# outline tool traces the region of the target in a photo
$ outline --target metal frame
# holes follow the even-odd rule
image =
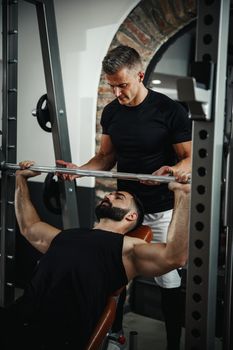
[[[52,133],[55,156],[56,159],[63,159],[67,161],[71,161],[71,156],[64,95],[59,50],[53,0],[35,1],[28,1],[36,6],[43,61],[44,67],[46,86],[52,126]],[[18,0],[2,0],[3,9],[2,13],[3,25],[3,119],[2,152],[6,162],[16,163],[17,109],[17,65],[18,59],[17,55],[18,45]],[[8,172],[2,172],[1,185],[1,222],[0,259],[0,306],[4,306],[12,302],[15,297],[14,279],[15,247],[15,231],[14,196],[15,183],[14,176]],[[71,182],[59,182],[60,187],[63,227],[66,228],[79,227],[79,221],[75,181]]]
[[[42,53],[44,68],[48,101],[51,119],[53,140],[55,156],[56,159],[63,159],[67,161],[71,161],[71,155],[68,130],[64,94],[58,42],[55,17],[54,5],[52,0],[45,0],[43,1],[33,1],[36,5],[37,14]],[[60,188],[60,194],[62,209],[63,228],[79,227],[79,222],[75,181],[72,182],[62,182],[59,184]]]
[[[186,324],[185,349],[200,350],[208,349],[213,350],[215,346],[216,307],[218,262],[219,233],[220,229],[221,178],[224,120],[225,88],[227,53],[227,44],[228,40],[230,0],[223,0],[210,2],[198,1],[196,61],[209,60],[215,64],[215,78],[213,86],[211,114],[209,120],[200,120],[196,119],[193,123],[193,147],[192,194],[190,228],[190,240],[186,300]]]
[[[226,140],[225,144],[227,149],[226,152],[226,170],[224,174],[225,182],[226,182],[225,195],[223,206],[223,214],[224,212],[223,222],[226,238],[226,247],[225,270],[225,290],[224,301],[225,299],[224,308],[224,323],[223,330],[224,328],[223,346],[224,350],[231,350],[233,347],[233,215],[232,217],[233,209],[233,190],[232,186],[233,170],[233,125],[232,121],[233,111],[233,67],[228,67],[227,92],[227,104],[226,113],[225,134]]]
[[[18,51],[18,5],[17,1],[12,1],[2,0],[2,35],[3,57],[3,88],[2,97],[3,103],[2,116],[2,151],[7,161],[16,162],[17,126],[17,73]],[[0,259],[0,307],[10,303],[14,300],[14,265],[15,243],[15,227],[14,204],[14,197],[15,179],[11,174],[3,173],[1,179],[1,231],[0,250],[1,254]]]

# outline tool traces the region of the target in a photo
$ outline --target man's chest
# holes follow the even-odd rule
[[[113,116],[109,125],[108,131],[114,146],[118,151],[123,150],[150,152],[151,151],[159,150],[166,144],[168,144],[171,139],[171,131],[166,121],[160,114],[144,113],[143,111],[135,113],[117,113]]]

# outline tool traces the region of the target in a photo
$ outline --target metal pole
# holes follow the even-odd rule
[[[187,277],[185,350],[213,350],[215,346],[216,306],[218,270],[218,254],[220,219],[221,187],[221,179],[223,148],[224,114],[225,106],[225,91],[228,37],[229,25],[230,1],[226,0],[207,2],[199,0],[198,5],[196,61],[212,61],[216,67],[212,95],[213,96],[210,116],[208,120],[204,118],[194,120],[193,133],[193,152],[191,205],[188,273]]]
[[[68,131],[64,93],[58,41],[55,16],[54,4],[53,0],[46,0],[42,1],[35,1],[36,5],[37,14],[43,61],[48,100],[51,118],[53,142],[54,145],[55,159],[63,159],[67,161],[71,161],[71,155]],[[63,228],[79,227],[79,219],[75,183],[73,182],[59,182],[62,211]]]
[[[137,350],[137,340],[138,332],[136,331],[130,331],[129,336],[129,350]]]
[[[50,166],[34,165],[29,167],[30,170],[43,173],[48,173],[50,172],[55,173],[75,175],[91,177],[112,178],[137,181],[154,181],[162,183],[168,183],[176,180],[175,176],[159,176],[147,174],[139,174],[119,172],[103,171],[85,170],[81,169],[65,168]],[[15,171],[21,169],[19,165],[10,163],[5,163],[1,166],[3,170],[11,170]]]
[[[230,67],[229,72],[227,88],[227,97],[226,120],[226,137],[228,141],[228,150],[227,150],[225,182],[226,182],[225,190],[224,213],[225,215],[223,219],[224,220],[223,224],[225,229],[226,237],[225,267],[225,282],[224,305],[224,315],[223,338],[223,350],[231,350],[233,346],[233,302],[232,298],[233,294],[233,218],[232,214],[233,210],[233,190],[232,186],[233,168],[233,128],[232,117],[233,109],[232,111],[233,103],[233,69]],[[231,129],[229,128],[231,125]]]
[[[17,90],[18,46],[18,1],[12,1],[2,0],[2,27],[3,67],[3,91],[2,96],[3,100],[2,123],[2,152],[6,160],[10,162],[16,162],[17,128]],[[15,181],[11,174],[2,174],[1,183],[1,216],[0,263],[0,306],[5,306],[9,304],[14,300],[15,296],[14,280],[15,276],[15,226],[14,201],[14,191]]]

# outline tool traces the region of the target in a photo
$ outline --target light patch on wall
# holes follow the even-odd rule
[[[94,156],[95,144],[95,124],[93,124],[93,118],[94,112],[93,108],[94,104],[92,98],[80,98],[80,109],[81,117],[79,121],[79,129],[77,130],[78,146],[77,150],[78,154],[77,161],[78,159],[78,165],[81,165],[87,161]],[[89,187],[95,187],[95,179],[91,177],[86,177],[81,179],[77,180],[77,184],[80,186]]]

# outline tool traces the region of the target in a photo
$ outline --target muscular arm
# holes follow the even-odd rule
[[[112,169],[116,163],[116,156],[114,148],[109,135],[104,134],[101,138],[100,148],[97,154],[86,163],[79,167],[77,165],[67,162],[63,160],[58,160],[56,161],[57,165],[61,165],[66,167],[71,168],[90,170],[102,170],[107,171]],[[64,174],[62,175],[58,175],[61,177],[65,180],[73,180],[76,178],[80,177],[80,175],[74,175]]]
[[[110,136],[103,134],[101,138],[100,148],[97,154],[92,158],[85,164],[79,167],[79,169],[102,170],[111,170],[114,166],[116,162],[116,157],[114,148],[112,144]]]
[[[45,253],[54,237],[60,232],[60,230],[44,222],[42,222],[30,199],[30,196],[27,183],[27,178],[20,173],[16,173],[16,178],[15,201],[15,211],[21,234],[38,250],[42,253]]]
[[[169,271],[182,266],[186,264],[188,251],[188,241],[189,215],[190,185],[182,185],[177,183],[173,183],[168,186],[173,189],[175,193],[175,203],[173,215],[168,231],[167,243],[155,243],[147,245],[144,244],[134,245],[133,253],[130,257],[132,270],[128,269],[130,279],[131,278],[137,275],[143,275],[151,277],[161,275]]]
[[[165,165],[160,168],[154,172],[153,171],[153,175],[159,176],[164,175],[166,176],[171,174],[172,172],[172,175],[177,176],[181,175],[181,173],[191,173],[191,166],[192,168],[191,162],[192,146],[192,142],[190,141],[186,141],[188,142],[177,143],[179,144],[173,144],[173,147],[176,153],[179,160],[180,161],[173,166]],[[154,181],[140,181],[143,183],[149,185],[154,185],[157,183]],[[160,184],[159,182],[156,184]]]
[[[190,141],[189,141],[181,143],[175,144],[174,143],[173,147],[178,157],[179,161],[177,164],[171,167],[173,171],[174,174],[180,170],[186,172],[191,172],[191,158],[192,146],[192,142]]]

